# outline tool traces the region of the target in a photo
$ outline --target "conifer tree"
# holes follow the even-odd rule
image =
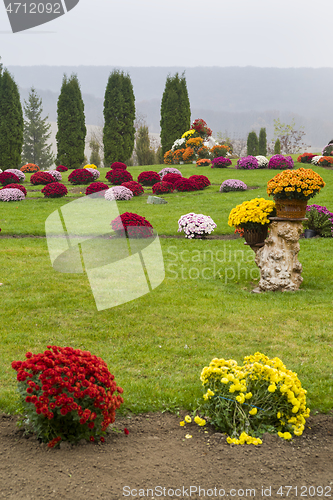
[[[51,125],[47,123],[48,115],[43,119],[41,116],[43,111],[42,104],[42,100],[38,95],[33,87],[32,87],[29,94],[28,101],[24,101],[24,111],[26,120],[24,122],[24,132],[23,136],[24,140],[23,145],[22,159],[24,163],[33,163],[38,165],[43,170],[48,169],[54,162],[54,156],[51,150],[52,145],[47,143],[51,135]]]
[[[247,143],[247,155],[257,156],[258,154],[258,139],[257,135],[255,131],[253,131],[248,134]]]
[[[162,151],[163,155],[166,151],[170,150],[175,140],[180,138],[185,131],[189,130],[190,126],[190,120],[191,116],[190,107],[185,76],[183,72],[181,79],[177,73],[172,77],[168,75],[166,82],[161,104],[161,118],[160,122],[161,130],[161,141]]]
[[[104,123],[103,134],[104,156],[104,164],[109,165],[116,161],[126,162],[131,156],[133,151],[134,145],[135,130],[134,126],[135,114],[135,101],[132,84],[129,75],[116,70],[110,74],[105,92],[104,105]]]
[[[95,166],[99,168],[101,165],[101,158],[99,153],[100,147],[99,143],[98,142],[95,138],[91,138],[89,144],[89,146],[91,150],[90,160],[90,164],[94,164]]]
[[[150,142],[148,126],[142,125],[138,130],[137,135],[135,152],[136,152],[138,163],[140,165],[153,165],[155,162],[155,152],[152,150]]]
[[[2,64],[0,70],[0,167],[2,170],[19,167],[21,162],[21,154],[23,142],[23,115],[18,88],[15,82],[6,68],[2,73]]]
[[[274,154],[281,154],[281,144],[279,139],[277,139],[274,145]]]
[[[73,74],[69,79],[64,75],[60,94],[58,100],[58,131],[56,135],[57,145],[57,157],[56,162],[65,166],[70,169],[75,169],[80,167],[84,161],[84,155],[86,131],[84,109],[84,105],[77,75]]]
[[[258,150],[258,155],[266,156],[267,154],[267,143],[266,128],[261,128],[259,133]]]

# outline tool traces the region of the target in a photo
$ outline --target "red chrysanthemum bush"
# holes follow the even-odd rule
[[[190,180],[186,178],[182,178],[176,182],[173,187],[174,187],[175,190],[183,192],[190,191],[195,191],[200,189],[196,181]]]
[[[107,180],[113,185],[120,185],[125,182],[133,181],[133,178],[130,172],[127,171],[120,168],[116,168],[107,172],[106,177]]]
[[[181,174],[169,173],[163,176],[163,181],[169,183],[173,184],[179,180],[182,179],[182,175]]]
[[[63,172],[68,171],[68,168],[66,166],[60,165],[56,167],[56,170],[59,172]]]
[[[67,195],[68,191],[65,185],[61,183],[57,182],[53,182],[46,185],[41,191],[44,195],[44,197],[49,198],[59,198],[64,196]]]
[[[40,169],[38,165],[32,163],[28,163],[20,168],[21,171],[25,173],[34,173],[40,171]]]
[[[6,185],[6,188],[17,189],[21,190],[25,196],[27,195],[27,191],[25,187],[20,184],[18,184],[12,183],[14,184],[10,184]],[[3,187],[2,189],[4,189]]]
[[[47,172],[36,172],[31,176],[30,181],[33,185],[45,185],[56,182],[53,176]]]
[[[86,189],[85,195],[89,195],[105,190],[109,189],[109,187],[107,184],[100,182],[92,182]]]
[[[68,181],[75,185],[81,185],[88,184],[94,181],[94,177],[93,174],[86,169],[82,168],[80,168],[72,171],[70,175],[68,177]]]
[[[13,173],[4,171],[5,172],[0,173],[0,184],[4,185],[2,186],[6,186],[9,184],[14,184],[12,183],[18,184],[20,181],[19,177]]]
[[[135,181],[131,181],[127,182],[123,182],[121,185],[132,191],[134,196],[138,196],[144,193],[144,190],[141,184]]]
[[[311,160],[317,155],[310,153],[306,152],[298,156],[297,161],[298,162],[311,164]]]
[[[120,215],[114,219],[111,223],[112,229],[120,236],[130,238],[145,238],[153,236],[153,227],[148,220],[143,217],[138,215],[138,214],[126,212],[126,213]]]
[[[144,171],[139,174],[138,178],[138,182],[143,185],[148,186],[152,186],[157,183],[160,182],[160,177],[158,173],[154,171]]]
[[[126,164],[121,162],[115,162],[113,163],[112,163],[110,168],[113,169],[115,169],[126,170],[127,168]]]
[[[154,185],[152,188],[153,193],[157,195],[162,194],[169,193],[173,192],[173,184],[163,181],[160,182],[155,184]]]
[[[44,442],[48,442],[51,448],[61,440],[76,443],[81,439],[85,439],[93,441],[103,435],[109,425],[114,422],[116,409],[123,403],[123,398],[119,395],[124,391],[116,383],[105,362],[100,358],[93,355],[89,352],[69,347],[47,346],[48,350],[38,354],[27,352],[25,361],[14,361],[11,366],[17,373],[18,388],[20,393],[24,410],[24,420],[28,419],[32,431]]]
[[[194,181],[199,187],[199,189],[203,189],[211,184],[210,180],[206,176],[202,175],[193,175],[189,177],[190,182],[191,181]]]

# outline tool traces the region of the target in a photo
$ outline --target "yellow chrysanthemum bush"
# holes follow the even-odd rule
[[[203,368],[200,379],[205,391],[203,396],[204,402],[200,408],[200,413],[204,415],[206,420],[218,430],[228,434],[227,443],[261,445],[261,437],[265,432],[276,433],[282,438],[291,439],[293,435],[300,436],[303,432],[306,419],[311,411],[306,406],[306,390],[302,388],[300,381],[295,373],[287,369],[281,360],[276,357],[272,359],[258,352],[253,355],[245,357],[243,365],[239,366],[235,360],[213,359],[208,367]]]
[[[92,164],[88,164],[83,167],[85,169],[98,169],[96,165]]]
[[[300,168],[296,170],[285,170],[278,174],[267,183],[267,191],[268,195],[273,195],[275,199],[292,199],[307,200],[315,196],[325,185],[325,183],[320,175],[315,172],[311,169]]]
[[[264,198],[256,198],[249,201],[246,201],[232,209],[229,215],[228,225],[236,228],[249,229],[256,229],[259,227],[270,223],[269,217],[274,215],[275,205],[274,201],[265,200]]]

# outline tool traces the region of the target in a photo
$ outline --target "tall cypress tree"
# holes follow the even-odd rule
[[[47,123],[48,115],[43,120],[41,116],[43,111],[42,104],[42,100],[38,95],[33,87],[32,87],[29,94],[28,101],[24,101],[24,110],[26,119],[24,122],[24,138],[22,158],[25,163],[32,163],[37,164],[40,168],[44,170],[50,167],[54,161],[54,156],[51,150],[52,145],[47,143],[51,135],[51,125]]]
[[[133,153],[135,132],[134,124],[135,116],[135,101],[132,84],[129,75],[114,69],[109,77],[105,93],[104,104],[104,123],[103,134],[104,156],[104,163],[108,165],[116,161],[124,162],[130,158]]]
[[[172,77],[168,74],[161,104],[161,118],[160,122],[161,130],[161,139],[162,151],[163,155],[166,151],[170,150],[175,140],[181,137],[182,134],[190,128],[190,116],[191,118],[190,105],[185,76],[183,72],[181,79],[177,73]]]
[[[258,152],[259,155],[266,156],[267,152],[267,143],[266,128],[261,128],[259,133]]]
[[[21,154],[23,142],[23,115],[18,88],[15,82],[6,68],[2,73],[2,65],[0,71],[0,168],[3,170],[11,168],[18,168],[21,161]]]
[[[84,105],[77,75],[73,74],[69,79],[64,75],[60,94],[58,100],[58,105],[57,109],[58,113],[58,130],[56,135],[57,145],[57,156],[56,163],[65,165],[70,169],[78,169],[84,161],[84,155],[86,131],[84,109]]]
[[[247,143],[247,155],[257,156],[258,154],[258,137],[255,131],[253,131],[248,134]]]
[[[138,130],[137,134],[136,145],[135,149],[139,165],[153,165],[155,160],[155,153],[151,147],[149,135],[149,131],[148,126],[142,125]]]

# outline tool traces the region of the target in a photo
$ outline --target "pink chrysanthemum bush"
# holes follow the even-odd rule
[[[222,156],[213,158],[211,168],[226,168],[232,164],[231,160]]]
[[[259,167],[259,163],[256,157],[250,155],[239,159],[236,164],[236,169],[258,169]]]
[[[60,172],[56,170],[49,170],[48,173],[52,175],[55,181],[61,182],[62,178],[61,172]]]
[[[97,181],[95,180],[99,179],[100,175],[99,169],[98,171],[96,166],[96,168],[84,167],[86,170],[90,172],[93,176],[94,181]]]
[[[64,196],[68,194],[68,191],[65,185],[61,183],[57,182],[52,182],[54,183],[47,184],[41,191],[44,195],[44,197],[49,198],[59,198]]]
[[[120,185],[124,182],[134,181],[132,176],[131,173],[126,170],[120,168],[116,168],[116,169],[111,170],[106,174],[106,178],[111,184],[116,185]]]
[[[171,173],[173,174],[177,174],[181,176],[182,176],[181,171],[176,168],[168,167],[166,167],[162,169],[158,174],[159,175],[161,180],[163,180],[164,176]]]
[[[94,441],[99,438],[104,442],[104,435],[109,425],[115,421],[115,412],[123,402],[121,395],[124,390],[117,386],[113,376],[110,372],[105,361],[89,352],[69,347],[47,346],[47,350],[42,353],[34,354],[27,352],[25,361],[14,361],[11,366],[17,373],[18,387],[24,412],[24,423],[40,439],[51,447],[55,446],[60,440],[76,443],[82,439]]]
[[[121,186],[123,186],[131,190],[133,194],[133,196],[138,196],[144,193],[144,190],[141,184],[135,181],[129,181],[121,184]]]
[[[288,440],[294,435],[299,436],[303,433],[305,422],[310,412],[306,405],[306,392],[296,374],[287,368],[278,357],[271,359],[259,352],[255,354],[244,358],[243,365],[239,366],[235,360],[213,359],[208,367],[203,368],[200,379],[204,388],[203,403],[200,408],[200,413],[219,431],[228,434],[227,442],[237,444],[261,444],[261,437],[265,432],[276,433],[282,438]]]
[[[242,181],[235,179],[227,179],[221,184],[220,188],[220,192],[242,191],[248,190],[247,189],[247,185]]]
[[[110,201],[115,200],[122,201],[131,200],[133,196],[133,192],[129,189],[123,186],[113,186],[112,188],[108,189],[105,193],[105,199]]]
[[[21,190],[21,192],[25,195],[23,196],[27,196],[27,191],[25,187],[23,185],[19,184],[9,184],[5,186],[6,187],[1,189],[17,189]]]
[[[294,165],[294,164],[293,160],[291,156],[285,156],[278,154],[271,157],[268,163],[267,168],[272,169],[278,169],[282,170],[289,169],[293,169]]]
[[[25,196],[22,190],[14,188],[3,188],[5,189],[0,189],[0,201],[6,202],[15,201],[21,201],[25,199]]]
[[[202,214],[189,213],[182,216],[178,221],[178,232],[184,231],[185,235],[185,238],[192,239],[194,238],[199,239],[203,239],[209,234],[217,227],[216,223],[212,220],[210,216],[206,216]]]

